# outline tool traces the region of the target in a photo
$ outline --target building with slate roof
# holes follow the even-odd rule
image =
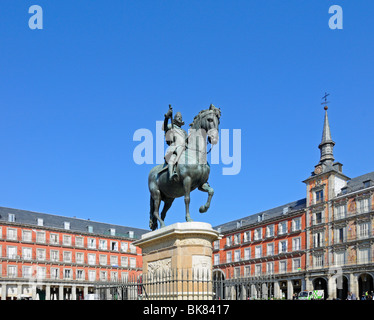
[[[52,299],[61,300],[68,299],[76,300],[91,297],[98,285],[111,284],[140,274],[142,267],[142,258],[140,249],[132,245],[133,241],[140,238],[147,230],[49,214],[9,208],[0,207],[0,299]]]
[[[319,147],[320,151],[320,160],[309,177],[304,182],[307,188],[306,198],[285,204],[281,206],[225,223],[215,227],[222,235],[222,239],[214,242],[213,267],[214,279],[248,279],[244,281],[230,282],[235,284],[220,293],[222,298],[279,298],[292,299],[294,295],[304,290],[323,290],[325,299],[346,299],[349,292],[359,298],[364,292],[372,293],[374,286],[374,196],[374,171],[351,179],[344,174],[341,162],[335,162],[333,151],[335,144],[332,138],[326,105],[322,137]]]

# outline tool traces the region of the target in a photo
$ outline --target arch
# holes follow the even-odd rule
[[[348,295],[348,291],[349,285],[348,286],[349,281],[346,275],[342,275],[341,277],[337,278],[336,279],[336,295],[337,299],[342,300],[346,300]]]
[[[328,297],[328,283],[326,278],[324,277],[319,277],[313,280],[313,290],[323,290],[324,292],[324,299],[326,300]]]
[[[372,274],[370,273],[363,273],[358,276],[359,294],[358,299],[362,300],[361,299],[363,295],[365,295],[366,292],[370,293],[369,294],[374,291],[374,279]]]

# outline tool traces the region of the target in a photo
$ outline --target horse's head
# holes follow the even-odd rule
[[[200,112],[194,119],[193,123],[190,125],[192,129],[203,129],[207,133],[208,141],[213,145],[218,143],[219,135],[218,129],[219,127],[221,113],[220,109],[211,104],[209,108]]]

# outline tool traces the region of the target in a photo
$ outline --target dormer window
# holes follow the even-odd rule
[[[364,186],[364,188],[369,188],[371,185],[371,180],[368,180],[363,182]]]
[[[70,222],[64,222],[64,229],[66,230],[70,230]]]

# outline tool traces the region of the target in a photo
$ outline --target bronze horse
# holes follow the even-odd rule
[[[170,179],[166,163],[158,165],[151,169],[148,179],[148,184],[150,192],[150,220],[149,225],[151,230],[158,229],[158,221],[161,228],[165,226],[164,220],[167,212],[170,208],[175,198],[184,196],[185,206],[185,218],[187,222],[193,221],[190,216],[189,208],[190,200],[190,192],[197,188],[201,191],[208,193],[208,199],[206,203],[200,207],[199,211],[202,213],[208,210],[214,191],[208,184],[208,180],[210,171],[210,167],[207,161],[207,156],[206,147],[207,141],[213,145],[218,143],[218,129],[220,121],[221,110],[210,104],[209,109],[203,110],[194,118],[186,143],[185,149],[183,150],[176,167],[179,177],[179,181],[174,181]],[[161,201],[165,202],[160,217],[159,211]]]

